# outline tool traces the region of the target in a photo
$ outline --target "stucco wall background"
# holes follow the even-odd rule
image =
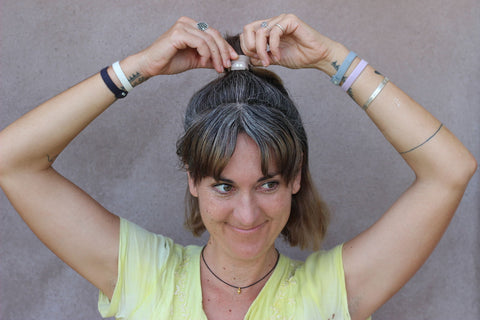
[[[473,0],[382,1],[378,0],[318,1],[149,1],[64,1],[2,0],[0,6],[0,129],[4,127],[35,106],[111,63],[145,47],[183,15],[204,21],[223,32],[238,33],[246,23],[286,12],[295,13],[317,29],[354,50],[443,121],[480,160],[480,89],[480,2]],[[202,244],[207,237],[193,238],[183,227],[183,200],[186,183],[185,174],[179,170],[175,153],[175,141],[181,131],[181,118],[187,102],[193,92],[215,77],[215,71],[195,70],[180,75],[156,78],[135,89],[127,98],[116,103],[76,138],[57,160],[55,168],[89,193],[109,210],[155,232],[164,234],[183,244]],[[312,173],[321,192],[333,211],[332,223],[325,244],[326,249],[349,239],[373,224],[413,180],[412,173],[360,109],[339,89],[333,86],[324,75],[312,70],[290,70],[271,68],[282,76],[303,117],[310,140]],[[8,202],[4,194],[0,192],[0,319],[101,319],[96,308],[97,290],[58,259],[34,236]],[[480,319],[480,240],[479,231],[480,193],[478,171],[469,186],[454,219],[433,255],[409,283],[374,315],[374,319]],[[279,242],[280,251],[294,258],[303,259],[308,254]]]

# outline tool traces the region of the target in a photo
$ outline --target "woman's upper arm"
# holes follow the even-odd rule
[[[447,185],[432,181],[424,181],[417,179],[400,197],[375,224],[345,244],[343,248],[343,257],[347,291],[350,311],[353,319],[362,319],[370,315],[392,296],[410,279],[426,260],[432,252],[444,233],[463,195],[466,185]]]
[[[56,172],[52,167],[38,172],[25,171],[3,177],[1,186],[10,201],[22,218],[41,241],[61,259],[81,275],[110,297],[113,293],[117,276],[117,269],[120,221],[118,217],[108,211],[81,189]]]

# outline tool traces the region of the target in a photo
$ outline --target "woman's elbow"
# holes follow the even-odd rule
[[[447,171],[448,180],[452,185],[457,186],[462,186],[466,187],[478,168],[478,163],[474,156],[468,151],[466,153],[461,155],[458,160],[456,164],[452,165],[452,167]]]
[[[448,188],[460,189],[464,190],[477,169],[478,165],[475,158],[466,148],[455,154],[451,153],[434,159],[428,163],[423,164],[421,170],[414,170],[416,174],[416,180],[442,185]]]

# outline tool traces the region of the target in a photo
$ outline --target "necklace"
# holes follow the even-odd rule
[[[255,282],[249,285],[241,287],[230,284],[223,280],[214,273],[209,266],[206,261],[204,257],[204,251],[206,246],[204,246],[201,252],[201,256],[204,263],[207,268],[212,275],[223,283],[233,288],[237,289],[237,293],[241,295],[241,290],[244,289],[251,287],[257,284],[263,280],[269,275],[271,274],[276,267],[278,263],[280,255],[277,249],[275,247],[275,249],[277,253],[277,257],[276,261],[274,265],[271,270],[261,278]]]

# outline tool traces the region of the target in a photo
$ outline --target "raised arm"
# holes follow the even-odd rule
[[[112,104],[117,99],[105,84],[100,74],[96,74],[37,107],[0,132],[0,185],[12,204],[24,220],[41,241],[66,263],[110,297],[116,284],[119,223],[118,217],[109,212],[88,195],[55,171],[51,166],[56,158],[68,144],[77,135],[92,121]],[[138,85],[150,77],[161,74],[172,74],[195,68],[214,68],[221,73],[237,55],[215,29],[209,29],[205,32],[199,30],[195,21],[188,18],[180,18],[176,24],[148,48],[121,61],[120,66],[129,79],[132,86]],[[110,66],[107,71],[110,78],[118,88],[124,89]]]
[[[415,173],[416,177],[413,183],[374,225],[344,245],[343,258],[350,312],[353,319],[365,319],[377,309],[406,283],[428,258],[446,229],[477,166],[475,159],[456,137],[437,119],[372,67],[368,65],[354,81],[348,92],[355,102],[365,110],[367,114]],[[252,57],[254,62],[262,65],[277,64],[292,68],[317,68],[331,77],[337,73],[350,52],[344,46],[325,37],[317,32],[293,15],[283,15],[267,20],[269,28],[260,27],[262,20],[246,26],[242,35],[244,50]],[[362,60],[356,57],[341,80],[341,84],[345,82]],[[267,52],[267,42],[271,50]]]

